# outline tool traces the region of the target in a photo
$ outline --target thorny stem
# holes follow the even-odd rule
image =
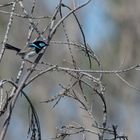
[[[16,5],[16,2],[13,2],[12,5],[12,9],[10,15],[9,21],[7,27],[4,38],[2,45],[2,48],[0,52],[0,63],[2,60],[2,58],[4,54],[5,50],[5,43],[6,43],[8,39],[8,35],[13,22],[13,18]]]

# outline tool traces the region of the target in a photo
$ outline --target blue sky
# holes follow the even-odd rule
[[[86,8],[85,12],[86,12],[85,26],[85,30],[87,42],[92,46],[94,45],[94,47],[100,45],[100,42],[105,41],[106,39],[106,41],[112,37],[113,37],[114,33],[116,29],[115,23],[108,17],[106,16],[107,14],[108,4],[107,6],[107,1],[103,0],[93,0]]]
[[[80,9],[80,13],[81,11],[84,15],[84,21],[82,18],[82,22],[84,33],[85,33],[87,42],[92,46],[96,47],[100,46],[101,41],[106,41],[112,37],[113,37],[114,33],[116,29],[115,23],[108,17],[108,19],[106,15],[107,15],[108,8],[109,9],[107,4],[107,0],[92,0],[87,6],[82,9]],[[55,8],[59,1],[52,2],[52,0],[48,0],[46,1],[48,5],[48,1],[50,5],[50,10]],[[79,5],[85,2],[85,0],[75,0],[76,5]],[[63,0],[64,3],[67,4],[69,3],[69,0]],[[72,3],[72,0],[71,1]]]

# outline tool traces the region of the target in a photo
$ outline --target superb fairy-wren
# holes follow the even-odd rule
[[[13,46],[7,43],[5,44],[5,48],[8,49],[13,50],[17,52],[17,54],[21,55],[23,57],[28,53],[29,54],[30,53],[31,55],[38,54],[43,48],[49,46],[43,41],[38,40],[36,41],[35,41],[31,43],[29,43],[28,47],[35,49],[34,50],[30,52],[25,52],[21,52],[21,49]]]

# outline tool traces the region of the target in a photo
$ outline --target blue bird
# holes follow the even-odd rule
[[[39,41],[35,41],[31,43],[30,43],[28,47],[33,48],[34,49],[36,54],[38,54],[43,48],[49,46],[43,41],[41,41],[37,40]],[[5,45],[6,50],[7,49],[13,50],[17,52],[17,54],[21,55],[27,53],[25,52],[21,52],[21,49],[13,46],[7,43]]]
[[[45,42],[41,41],[34,41],[34,42],[29,44],[29,47],[34,48],[36,53],[38,54],[43,48],[48,46]]]

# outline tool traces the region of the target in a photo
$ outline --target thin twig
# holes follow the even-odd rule
[[[14,12],[16,7],[16,2],[11,3],[14,4],[12,6],[12,10],[11,11],[9,20],[5,34],[4,39],[2,45],[2,47],[0,53],[0,63],[2,60],[2,58],[4,54],[5,50],[5,43],[7,42],[10,29],[12,25],[13,21]]]

